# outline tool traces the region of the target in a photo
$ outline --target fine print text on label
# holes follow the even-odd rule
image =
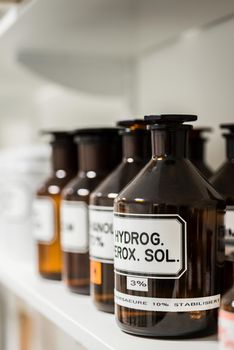
[[[154,298],[137,296],[125,294],[115,290],[115,303],[120,306],[126,307],[132,309],[148,311],[167,312],[182,312],[201,311],[219,308],[220,304],[220,295],[196,298],[173,298],[169,299],[165,298]]]
[[[88,252],[89,241],[88,230],[88,207],[86,203],[81,201],[62,201],[61,208],[61,243],[63,251],[71,252],[84,253]]]
[[[54,214],[55,209],[53,199],[46,197],[38,197],[34,200],[33,207],[33,231],[35,239],[40,242],[47,244],[49,244],[53,242],[55,238],[55,217],[54,219],[55,212]]]
[[[89,220],[90,228],[89,226],[90,240],[90,255],[91,259],[102,262],[107,263],[113,263],[114,252],[113,233],[113,207],[104,207],[91,205],[89,208]]]
[[[156,215],[158,214],[150,215],[121,214],[115,213],[114,218],[114,235],[115,253],[114,262],[116,272],[120,274],[141,276],[143,277],[147,276],[151,278],[171,278],[178,279],[187,269],[187,240],[186,222],[178,215]]]
[[[146,278],[135,277],[131,276],[127,276],[127,288],[128,290],[143,291],[148,292],[148,279]]]

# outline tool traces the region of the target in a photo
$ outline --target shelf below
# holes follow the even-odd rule
[[[46,281],[37,276],[34,270],[27,265],[4,260],[0,264],[0,283],[1,283],[51,321],[88,349],[103,350],[120,350],[124,349],[133,350],[151,350],[156,347],[159,350],[168,350],[172,348],[182,350],[198,350],[218,350],[218,345],[215,337],[211,337],[202,339],[177,341],[167,341],[135,337],[121,332],[116,323],[113,315],[103,313],[96,310],[90,298],[86,296],[80,296],[69,293],[61,283]]]

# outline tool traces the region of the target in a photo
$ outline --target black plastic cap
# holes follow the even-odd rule
[[[229,130],[231,132],[229,133],[234,133],[234,123],[228,123],[226,124],[222,124],[221,123],[220,128]]]
[[[124,120],[117,122],[117,126],[121,127],[120,128],[119,134],[121,135],[130,134],[137,134],[148,133],[148,131],[147,127],[148,123],[143,119],[130,119],[128,120]]]
[[[107,140],[105,139],[111,140],[116,137],[119,137],[119,132],[120,128],[114,127],[105,127],[101,128],[97,127],[98,128],[88,128],[78,129],[73,131],[74,138],[77,143],[86,142],[95,142],[101,140]]]
[[[43,130],[39,132],[41,133],[39,134],[44,135],[51,135],[53,138],[52,142],[57,142],[72,141],[74,137],[73,133],[72,131],[56,130]]]
[[[117,122],[117,126],[123,127],[126,128],[130,128],[132,126],[137,125],[142,126],[140,125],[146,126],[147,124],[147,122],[143,119],[130,119],[128,120],[122,120]]]
[[[203,133],[212,132],[212,128],[208,127],[196,127],[191,130],[189,135],[191,139],[198,139],[196,138],[200,139],[203,139],[202,135]]]
[[[196,115],[177,114],[163,114],[161,115],[148,115],[144,117],[144,120],[150,124],[181,124],[185,122],[189,122],[198,120]]]
[[[73,135],[76,136],[90,136],[94,135],[101,136],[117,134],[119,129],[120,128],[112,127],[105,127],[101,128],[97,127],[98,128],[84,128],[78,129],[73,131]]]
[[[183,125],[184,122],[189,122],[198,120],[196,115],[175,114],[163,114],[161,115],[149,115],[144,117],[144,118],[148,125],[148,129],[152,130],[155,129],[162,129],[160,130],[169,129],[176,129],[180,128],[187,129],[192,129],[192,126],[187,124]]]

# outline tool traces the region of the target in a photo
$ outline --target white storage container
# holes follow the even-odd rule
[[[1,151],[0,154],[0,254],[8,259],[11,259],[23,262],[31,261],[34,257],[34,248],[32,232],[32,201],[36,190],[40,184],[49,172],[49,160],[50,152],[49,147],[41,145]]]

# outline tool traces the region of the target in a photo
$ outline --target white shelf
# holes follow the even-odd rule
[[[113,315],[103,313],[96,310],[89,297],[75,295],[68,292],[62,283],[46,281],[38,277],[35,272],[26,265],[18,263],[9,262],[5,260],[0,262],[0,282],[6,287],[29,304],[80,343],[88,349],[93,350],[121,350],[125,349],[132,350],[150,350],[154,349],[161,350],[168,350],[172,348],[176,350],[218,350],[218,344],[214,337],[194,340],[174,341],[167,341],[152,339],[148,339],[131,336],[122,332],[117,326]]]
[[[230,0],[200,0],[192,1],[180,0],[174,1],[166,0],[51,0],[31,0],[21,13],[8,25],[9,29],[0,37],[0,48],[2,52],[11,54],[14,59],[42,77],[86,93],[112,95],[124,95],[130,74],[130,81],[132,73],[129,67],[135,60],[143,55],[172,43],[183,35],[191,35],[194,31],[206,28],[229,19],[232,15],[234,10],[234,2]]]
[[[124,57],[135,56],[147,51],[151,48],[164,43],[185,31],[213,23],[232,14],[234,9],[233,0],[205,0],[198,0],[194,2],[183,0],[172,1],[168,0],[67,0],[31,0],[31,4],[11,27],[1,40],[6,47],[19,51],[24,49],[45,51],[75,53],[79,54]]]

